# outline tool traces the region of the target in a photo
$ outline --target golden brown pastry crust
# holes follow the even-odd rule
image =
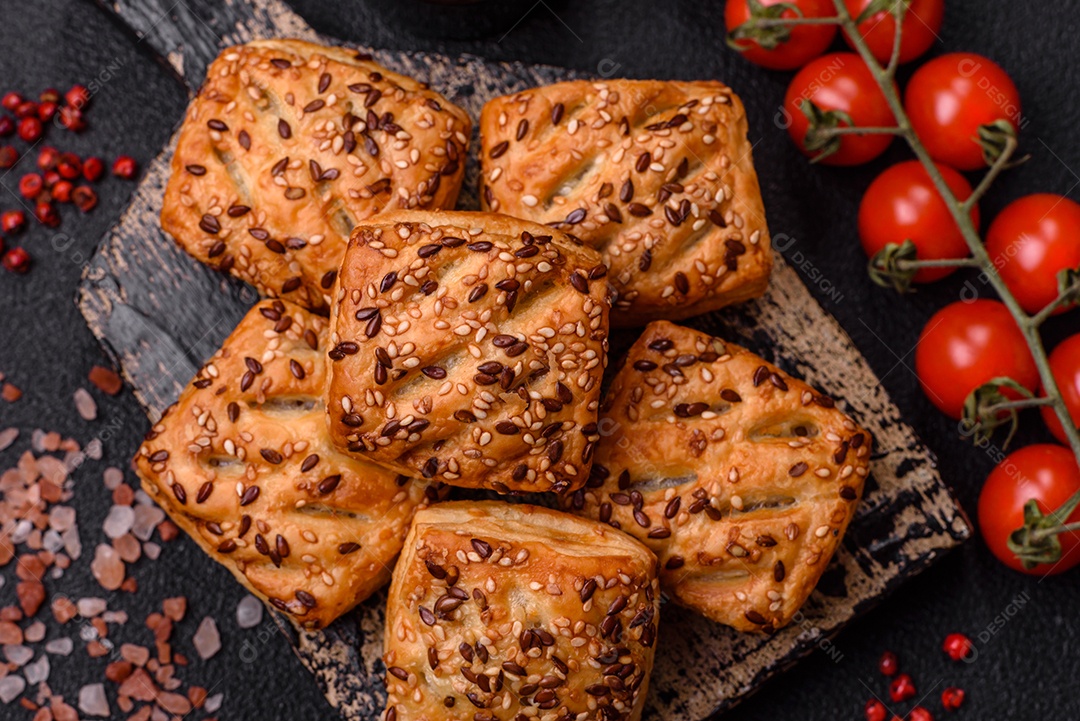
[[[485,105],[480,118],[483,208],[557,226],[601,251],[611,271],[609,278],[619,295],[611,314],[615,326],[639,326],[651,320],[686,318],[763,294],[773,262],[761,196],[752,160],[744,109],[738,97],[720,82],[610,80],[564,82],[494,99]]]
[[[649,550],[628,536],[599,523],[530,505],[483,502],[438,504],[418,513],[393,576],[387,610],[387,628],[384,640],[388,702],[383,721],[508,721],[521,718],[639,720],[654,656],[659,604],[655,558]]]
[[[324,627],[387,582],[414,511],[435,496],[434,488],[335,451],[327,437],[324,414],[326,320],[291,303],[266,300],[252,309],[150,432],[134,461],[144,488],[210,556],[228,568],[249,590],[310,628]]]
[[[653,322],[630,350],[603,403],[595,465],[586,488],[565,499],[568,509],[611,523],[645,542],[660,557],[662,586],[676,601],[738,630],[771,632],[789,622],[815,586],[838,545],[858,503],[868,469],[872,437],[836,408],[832,400],[739,346],[666,322]]]
[[[209,67],[206,82],[190,106],[178,137],[162,211],[162,226],[191,256],[251,283],[264,295],[285,297],[309,308],[326,308],[335,276],[353,225],[385,209],[454,207],[461,184],[471,123],[466,113],[412,78],[393,73],[350,50],[294,40],[261,40],[225,49]]]
[[[554,230],[499,214],[401,211],[373,219],[357,227],[343,263],[333,317],[328,413],[332,439],[340,447],[400,472],[461,486],[490,488],[502,492],[577,489],[586,479],[596,436],[595,424],[608,341],[609,290],[599,254]]]

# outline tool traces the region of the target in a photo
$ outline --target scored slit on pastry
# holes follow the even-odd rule
[[[440,503],[418,513],[395,571],[388,598],[384,652],[388,698],[382,721],[465,719],[472,721],[512,721],[516,719],[597,719],[603,721],[636,721],[641,717],[656,644],[660,597],[656,579],[656,560],[647,547],[601,523],[534,506],[496,502]]]
[[[612,313],[613,325],[640,325],[657,318],[682,319],[762,294],[773,262],[742,104],[730,89],[718,82],[575,81],[540,87],[492,100],[485,105],[481,117],[482,207],[558,227],[600,251],[611,271],[609,278],[618,294]]]
[[[328,321],[291,303],[277,300],[260,302],[245,317],[219,350],[200,370],[178,400],[153,427],[135,457],[136,469],[148,493],[209,555],[227,567],[251,591],[308,628],[322,628],[386,583],[414,511],[437,497],[437,486],[414,480],[338,452],[330,443],[325,424],[326,345]]]
[[[389,208],[452,208],[459,193],[471,123],[466,113],[420,82],[384,69],[365,55],[343,48],[326,47],[298,40],[263,40],[225,49],[208,69],[206,82],[190,106],[179,134],[162,211],[162,228],[196,259],[250,282],[264,295],[283,297],[324,313],[347,240],[355,223]]]
[[[566,490],[585,482],[596,437],[596,413],[606,356],[609,292],[600,255],[554,230],[497,214],[397,211],[368,221],[357,227],[343,263],[333,318],[328,414],[332,438],[343,449],[397,471],[459,485],[507,491]]]
[[[585,488],[563,498],[565,508],[612,524],[646,543],[660,558],[662,587],[677,601],[719,622],[747,631],[773,631],[787,624],[810,594],[840,542],[858,502],[868,470],[871,437],[822,394],[741,347],[668,322],[652,322],[630,350],[602,405],[595,461]]]

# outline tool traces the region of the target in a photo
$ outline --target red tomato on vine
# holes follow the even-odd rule
[[[1053,194],[1034,194],[1019,199],[1006,206],[991,224],[986,239],[986,247],[1000,275],[1025,311],[1035,314],[1058,297],[1058,275],[1061,270],[1080,268],[1080,205],[1062,196]],[[1069,307],[1063,306],[1057,312],[1064,312]]]
[[[1074,425],[1080,428],[1080,334],[1069,337],[1060,343],[1051,353],[1048,360],[1053,377]],[[1051,407],[1045,406],[1041,410],[1044,419],[1052,434],[1065,444],[1067,439],[1061,422]]]
[[[941,28],[944,16],[944,0],[911,0],[901,26],[902,35],[899,62],[906,63],[924,54],[933,44]],[[883,9],[856,26],[874,57],[883,64],[888,63],[893,51],[896,24],[893,14]],[[845,0],[845,5],[850,15],[856,20],[874,0]],[[845,39],[850,46],[855,46],[845,32]]]
[[[790,83],[784,102],[784,107],[789,123],[788,131],[792,139],[802,152],[811,157],[819,157],[823,150],[808,146],[807,132],[812,126],[803,108],[807,100],[834,120],[833,124],[843,127],[891,127],[895,125],[895,119],[873,75],[862,59],[854,53],[832,53],[813,60],[797,73]],[[851,135],[841,137],[838,150],[821,158],[820,162],[827,165],[848,166],[865,163],[881,154],[893,140],[890,134]]]
[[[970,255],[969,249],[945,202],[935,188],[927,171],[919,161],[912,160],[899,163],[885,170],[870,185],[864,195],[859,208],[858,225],[860,240],[868,257],[872,257],[891,243],[900,244],[910,239],[915,246],[918,260],[964,258]],[[951,192],[960,200],[966,199],[972,192],[971,186],[961,174],[945,165],[938,168]],[[954,272],[955,268],[921,268],[914,277],[914,282],[921,283],[936,281]],[[979,221],[979,211],[975,205],[969,215],[977,228]]]
[[[822,54],[832,43],[837,31],[836,24],[817,24],[789,28],[787,39],[780,42],[773,48],[763,47],[758,41],[748,38],[735,39],[734,45],[746,59],[758,65],[774,70],[792,70],[801,67],[814,58]],[[803,18],[822,18],[835,17],[836,13],[832,0],[786,0],[787,4],[798,8]],[[750,20],[753,0],[728,0],[725,9],[725,22],[729,33]],[[761,6],[767,8],[779,4],[785,0],[756,0]],[[800,16],[789,8],[778,15],[782,18],[793,19]]]
[[[1014,83],[1002,68],[987,58],[971,53],[950,53],[931,60],[920,67],[910,79],[905,94],[904,104],[913,128],[933,159],[959,170],[975,170],[985,165],[982,146],[978,142],[979,127],[1001,120],[1005,121],[1017,131],[1022,123],[1019,93]]]
[[[1058,534],[1062,552],[1060,561],[1051,565],[1042,564],[1027,570],[1008,545],[1009,535],[1024,524],[1024,506],[1031,498],[1037,501],[1040,511],[1045,514],[1057,509],[1080,489],[1080,468],[1070,449],[1051,444],[1041,444],[1026,447],[1009,454],[990,474],[981,492],[978,504],[978,517],[981,534],[990,551],[1005,565],[1012,569],[1033,575],[1056,575],[1076,566],[1080,561],[1080,533],[1074,531]],[[1080,521],[1080,510],[1076,510],[1061,523]]]
[[[1039,374],[1024,336],[1006,307],[999,301],[982,299],[971,302],[958,301],[946,306],[931,317],[921,334],[915,353],[915,369],[921,385],[929,400],[943,412],[955,419],[961,418],[965,399],[976,388],[997,377],[1008,377],[1032,392],[1039,386]],[[1009,389],[1002,389],[1006,396],[1014,395]]]

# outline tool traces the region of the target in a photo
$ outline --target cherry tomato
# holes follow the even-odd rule
[[[1030,313],[1036,313],[1058,297],[1057,274],[1065,268],[1080,268],[1080,205],[1062,196],[1050,194],[1034,194],[1019,199],[1006,206],[990,225],[986,240],[986,247],[999,273],[1023,308]],[[1062,307],[1055,312],[1064,312],[1069,307]]]
[[[829,24],[803,26],[791,28],[789,39],[772,49],[765,49],[753,40],[741,40],[740,44],[746,47],[739,52],[748,60],[763,67],[778,70],[792,70],[801,67],[814,58],[822,54],[832,43],[837,31],[837,26]],[[832,0],[786,0],[792,5],[797,6],[805,18],[835,17],[836,13]],[[728,33],[751,18],[748,0],[728,0],[725,9],[725,20]],[[773,6],[785,0],[759,0],[763,6]],[[799,16],[790,9],[782,13],[781,18],[794,18]]]
[[[964,400],[977,387],[996,377],[1008,377],[1033,392],[1039,385],[1039,375],[1025,339],[1006,307],[1000,301],[980,299],[972,302],[957,301],[945,307],[932,316],[923,330],[915,354],[915,369],[926,396],[942,411],[955,419],[961,418]]]
[[[1074,424],[1080,428],[1080,333],[1066,339],[1053,349],[1049,357],[1049,363],[1051,371]],[[1052,408],[1044,406],[1041,410],[1044,419],[1052,434],[1064,443],[1068,441],[1061,423]]]
[[[858,219],[860,241],[869,258],[891,243],[899,244],[908,238],[916,245],[918,260],[968,257],[969,249],[948,209],[922,164],[915,160],[898,163],[887,169],[872,182],[861,200]],[[938,168],[952,192],[960,201],[965,199],[973,192],[970,184],[960,173],[940,164]],[[914,281],[920,283],[936,281],[954,272],[955,268],[922,268],[915,274]],[[973,222],[978,226],[979,212],[976,205],[970,213]]]
[[[1004,119],[1018,129],[1021,119],[1020,98],[1015,85],[1002,68],[985,57],[970,53],[950,53],[928,61],[915,72],[907,86],[904,104],[913,128],[934,160],[961,170],[975,170],[985,165],[981,146],[977,140],[979,126]]]
[[[942,26],[944,14],[944,0],[911,0],[901,27],[902,36],[899,61],[904,64],[922,55],[930,48]],[[884,64],[890,61],[893,49],[896,24],[892,13],[882,9],[858,25],[858,29],[875,58]],[[857,19],[870,4],[872,0],[844,0],[850,16]],[[845,32],[845,40],[854,48],[852,41]]]
[[[793,140],[802,152],[811,157],[816,153],[806,150],[805,141],[810,122],[800,108],[804,100],[810,100],[824,111],[833,110],[846,113],[856,127],[890,127],[895,125],[894,117],[872,74],[860,57],[852,53],[832,53],[813,60],[795,75],[786,93],[784,108],[790,119],[788,130]],[[841,141],[839,150],[820,161],[826,165],[849,166],[865,163],[881,154],[891,142],[893,136],[888,134],[870,134],[866,135],[845,135]]]
[[[1032,569],[1025,569],[1006,544],[1010,534],[1024,524],[1023,507],[1028,500],[1035,499],[1042,513],[1048,513],[1059,507],[1080,488],[1080,469],[1070,449],[1052,444],[1039,444],[1023,448],[1008,455],[990,474],[981,492],[978,504],[978,519],[983,538],[992,553],[1004,564],[1012,569],[1033,575],[1054,575],[1065,571],[1080,563],[1080,532],[1066,532],[1058,535],[1062,547],[1062,559],[1054,565],[1041,564]],[[1068,522],[1080,521],[1080,508],[1069,515]]]

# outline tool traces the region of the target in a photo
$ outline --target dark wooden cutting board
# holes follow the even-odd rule
[[[742,343],[836,397],[875,438],[875,453],[865,497],[841,548],[815,592],[793,624],[770,638],[739,634],[671,604],[664,606],[656,665],[651,681],[648,718],[695,721],[714,715],[759,688],[764,681],[815,649],[831,652],[828,639],[854,618],[970,535],[969,524],[936,471],[934,459],[901,416],[857,348],[779,255],[768,295],[739,308],[698,318],[691,325]],[[158,217],[172,149],[171,144],[150,164],[129,208],[103,241],[84,274],[79,296],[80,308],[94,334],[116,360],[151,420],[157,419],[258,297],[249,287],[196,263],[161,232]],[[221,3],[210,0],[117,0],[100,3],[124,22],[171,67],[193,93],[201,83],[207,67],[223,46],[259,38],[290,37],[336,42],[318,36],[280,0],[255,0]],[[380,594],[323,632],[306,633],[279,616],[278,623],[332,705],[348,720],[376,719],[383,704],[381,651],[384,597]],[[582,76],[574,72],[545,66],[487,62],[478,58],[371,50],[378,62],[423,80],[477,117],[486,99],[536,85]],[[476,158],[471,159],[461,206],[476,207]],[[619,354],[634,338],[626,332],[617,336],[614,351]]]

